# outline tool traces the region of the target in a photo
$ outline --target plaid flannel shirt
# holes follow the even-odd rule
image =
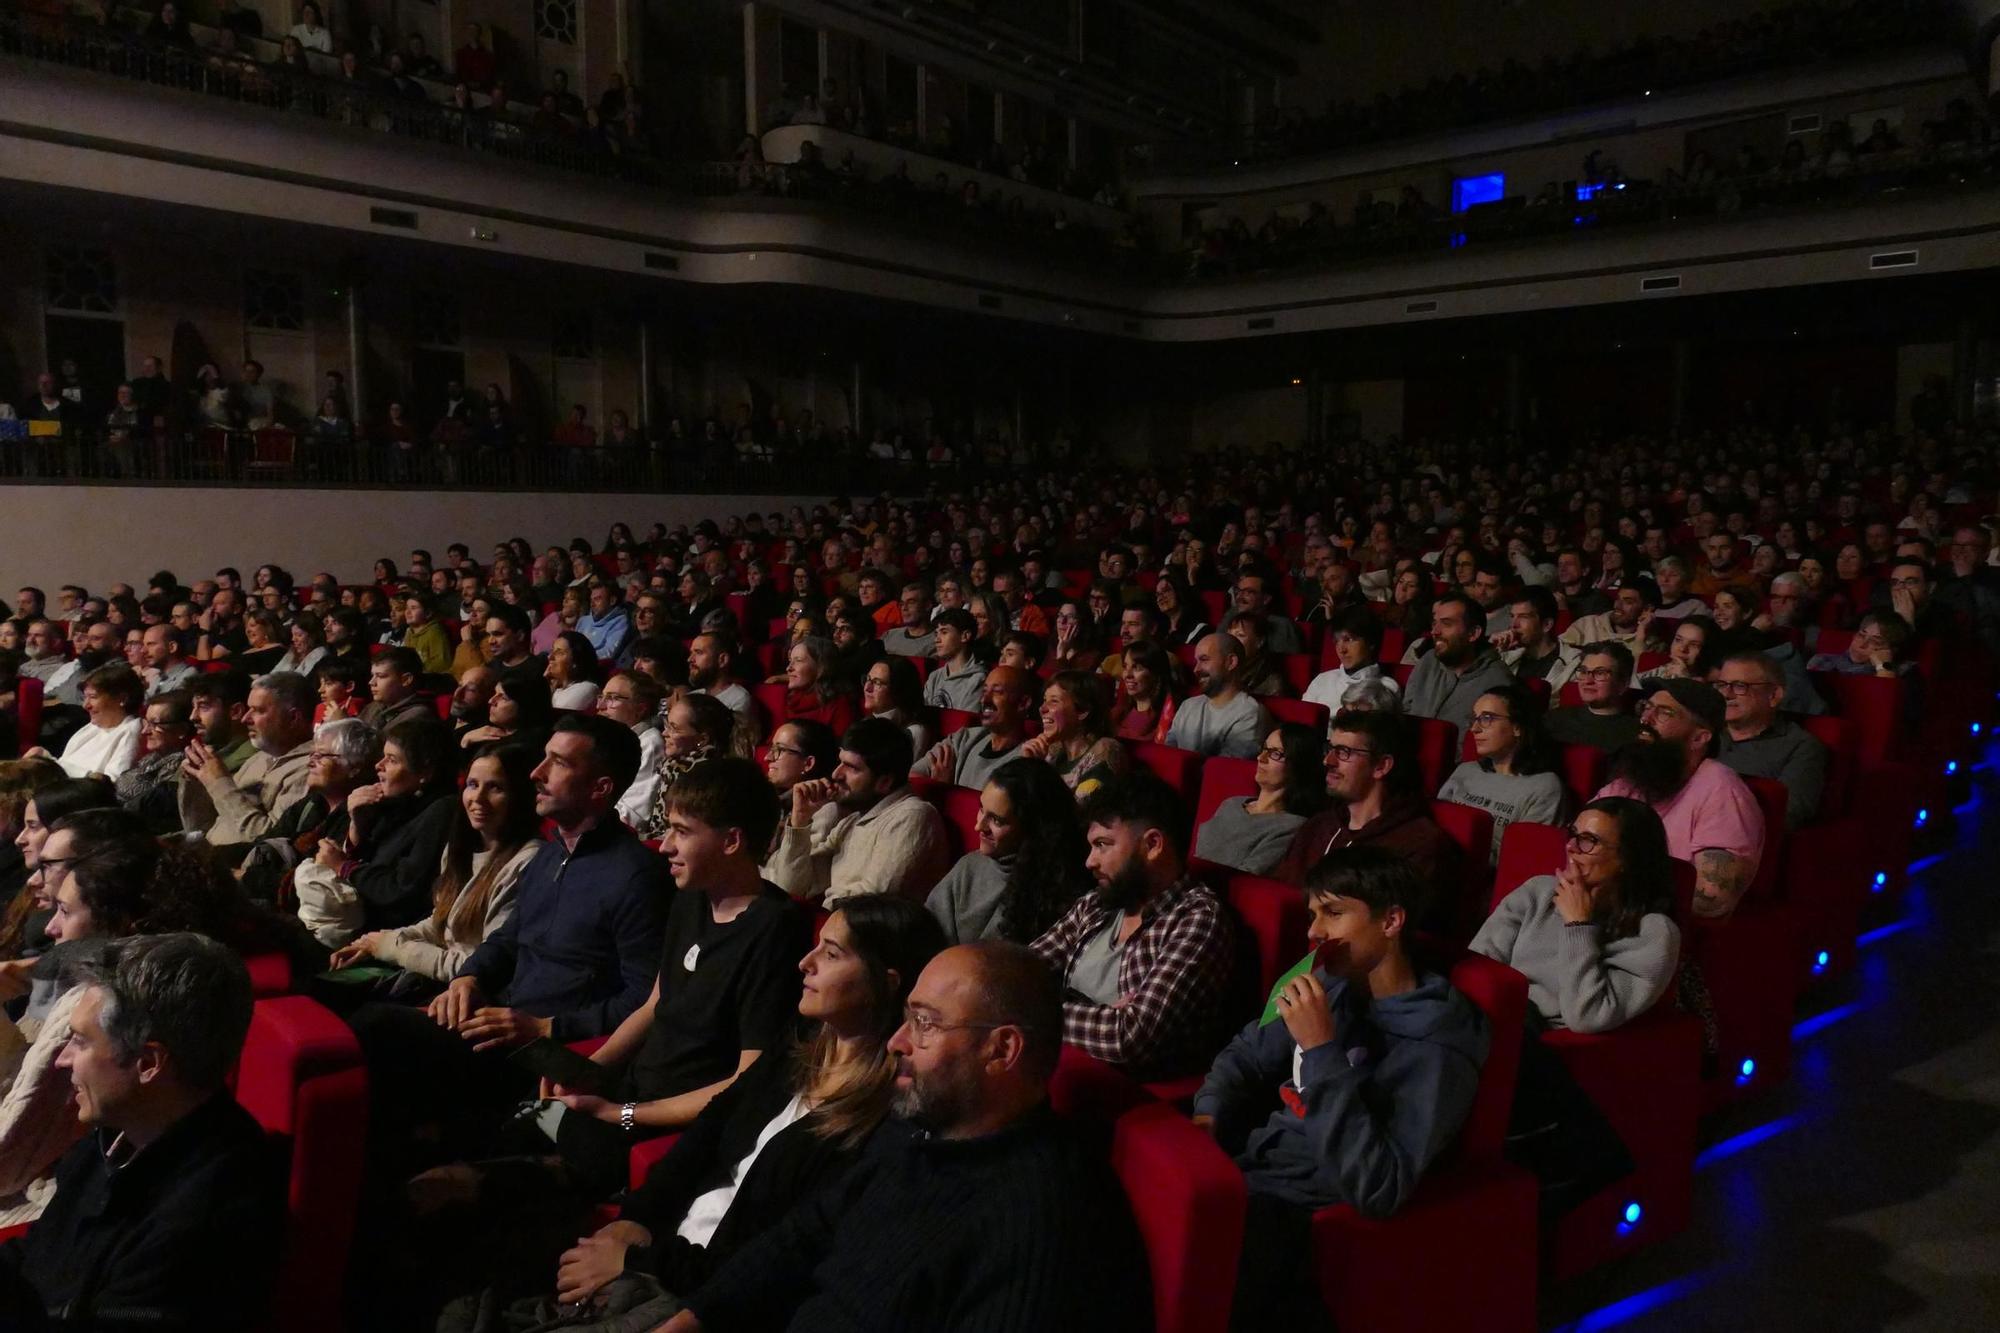
[[[1140,1073],[1177,1073],[1205,1066],[1219,1039],[1222,1007],[1233,962],[1233,927],[1215,895],[1205,885],[1183,878],[1144,907],[1140,926],[1123,945],[1117,981],[1123,1003],[1113,1006],[1072,998],[1064,1003],[1064,1040],[1089,1054]],[[1067,978],[1081,949],[1119,913],[1088,892],[1031,947]]]

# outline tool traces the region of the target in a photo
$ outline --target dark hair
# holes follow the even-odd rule
[[[1723,653],[1725,634],[1711,616],[1704,614],[1695,614],[1684,618],[1676,628],[1692,626],[1703,631],[1702,645],[1690,669],[1691,675],[1704,678],[1718,665]]]
[[[795,729],[801,742],[799,746],[811,764],[810,773],[813,778],[828,778],[837,764],[840,739],[827,724],[815,719],[791,718],[778,724],[773,730],[773,738],[778,730],[788,726]]]
[[[461,923],[460,934],[471,934],[476,923],[483,923],[494,892],[506,868],[520,848],[539,837],[540,819],[535,810],[532,772],[543,757],[521,745],[502,742],[481,746],[472,756],[469,764],[489,759],[500,763],[508,795],[506,822],[496,835],[494,853],[475,875],[472,858],[483,849],[483,840],[465,816],[461,802],[447,839],[442,870],[434,886],[431,920],[442,932],[453,920]]]
[[[133,937],[107,944],[100,959],[85,966],[84,981],[104,994],[99,1020],[109,1044],[120,1060],[129,1063],[148,1042],[163,1046],[179,1079],[194,1089],[221,1089],[238,1062],[251,1020],[254,999],[249,974],[241,958],[226,945],[190,932]]]
[[[635,732],[628,726],[597,714],[571,713],[562,718],[552,729],[553,734],[581,733],[591,742],[593,763],[613,780],[614,786],[609,803],[614,804],[636,778],[640,764],[640,743]]]
[[[93,777],[59,780],[39,789],[31,799],[36,808],[37,818],[46,827],[80,811],[118,808],[118,803],[113,785],[107,780]]]
[[[888,688],[893,707],[903,713],[913,713],[923,708],[922,683],[913,659],[897,654],[889,654],[869,665],[870,672],[877,665],[885,666],[889,673]]]
[[[1363,736],[1376,757],[1389,757],[1394,761],[1385,782],[1391,794],[1400,798],[1420,793],[1422,778],[1419,766],[1416,727],[1401,715],[1379,710],[1361,711],[1342,709],[1334,715],[1329,727],[1329,732],[1342,731]]]
[[[1056,673],[1044,688],[1056,687],[1064,690],[1078,710],[1087,715],[1083,730],[1086,735],[1100,739],[1114,734],[1115,724],[1111,709],[1107,679],[1097,673],[1077,670],[1065,670]]]
[[[404,645],[388,646],[372,660],[387,663],[395,675],[417,677],[424,675],[423,659],[414,649]]]
[[[907,727],[881,717],[866,717],[852,724],[840,739],[839,749],[859,755],[874,778],[892,778],[891,790],[904,786],[914,760],[912,736]]]
[[[1630,797],[1599,797],[1584,804],[1578,812],[1595,811],[1611,817],[1618,826],[1620,871],[1612,885],[1613,894],[1599,897],[1592,908],[1608,942],[1638,934],[1643,917],[1650,913],[1672,914],[1674,901],[1672,861],[1662,820],[1651,805]]]
[[[351,689],[359,690],[368,677],[369,663],[360,657],[331,656],[318,667],[316,673],[322,682],[330,680],[347,686]]]
[[[1366,607],[1353,607],[1341,613],[1330,626],[1330,632],[1334,634],[1344,633],[1361,640],[1367,647],[1371,656],[1379,658],[1383,636],[1383,622],[1373,611]]]
[[[1430,885],[1409,857],[1381,846],[1355,845],[1332,849],[1305,873],[1304,892],[1308,902],[1315,898],[1334,896],[1353,899],[1365,905],[1372,919],[1379,919],[1394,907],[1403,909],[1408,929],[1425,918],[1430,895]]]
[[[94,669],[83,680],[83,685],[100,695],[118,700],[128,715],[136,714],[143,705],[145,686],[128,664],[122,661],[114,661]]]
[[[732,756],[722,756],[694,766],[669,787],[665,803],[668,814],[678,810],[716,829],[737,828],[743,832],[745,849],[752,860],[762,862],[773,842],[782,814],[776,790],[756,762]]]
[[[996,918],[1000,937],[1026,944],[1040,937],[1091,887],[1085,867],[1088,846],[1073,793],[1048,764],[1017,758],[1001,765],[987,780],[1006,797],[1023,837],[1007,876]]]
[[[601,674],[596,650],[587,637],[575,630],[564,630],[556,636],[557,640],[566,645],[570,652],[572,681],[598,683]]]
[[[1274,728],[1279,736],[1285,770],[1283,803],[1286,813],[1307,818],[1318,813],[1328,802],[1323,764],[1325,741],[1319,728],[1295,722],[1282,722]]]
[[[1006,940],[985,939],[960,946],[971,950],[977,965],[975,988],[980,1021],[1019,1027],[1025,1036],[1024,1069],[1038,1081],[1046,1081],[1056,1067],[1062,1041],[1063,1019],[1063,980],[1056,970],[1025,945]]]
[[[519,718],[515,730],[542,732],[549,730],[554,720],[554,711],[549,688],[545,678],[531,667],[526,665],[502,670],[496,684],[517,707]]]
[[[70,874],[101,935],[113,936],[192,929],[217,938],[230,938],[242,905],[236,888],[207,857],[187,846],[166,846],[153,837],[144,819],[122,809],[105,807],[76,811],[56,821],[50,830],[68,832],[75,844]]]
[[[382,736],[383,745],[394,743],[403,753],[406,764],[424,775],[420,789],[427,792],[453,781],[457,776],[456,747],[452,731],[443,721],[430,714],[417,714],[397,720]]]
[[[1021,647],[1028,658],[1030,663],[1029,670],[1033,670],[1041,663],[1045,650],[1045,642],[1042,636],[1033,632],[1024,630],[1010,630],[1000,638],[999,643],[1003,651],[1006,647],[1017,645]]]
[[[664,690],[679,688],[687,684],[687,658],[677,641],[664,636],[646,636],[635,640],[631,653],[632,660],[649,659],[660,665],[660,670],[655,676]],[[732,678],[735,663],[732,659]],[[731,651],[736,651],[732,642]]]
[[[1545,586],[1530,584],[1522,587],[1512,598],[1514,604],[1526,603],[1532,606],[1538,618],[1545,622],[1551,623],[1558,617],[1558,608],[1553,594]]]
[[[1483,690],[1480,697],[1494,697],[1506,703],[1510,721],[1518,733],[1517,747],[1513,759],[1513,773],[1519,776],[1530,776],[1555,771],[1558,757],[1545,729],[1545,706],[1540,695],[1523,684],[1509,681]]]
[[[1486,612],[1466,593],[1454,586],[1431,600],[1430,607],[1433,617],[1440,608],[1454,604],[1461,606],[1468,633],[1476,632],[1476,637],[1484,640],[1486,627]]]
[[[1127,671],[1136,666],[1150,671],[1158,683],[1160,691],[1159,703],[1163,707],[1174,699],[1177,684],[1176,661],[1161,644],[1146,639],[1134,645],[1123,654],[1123,662]],[[1114,718],[1122,718],[1129,708],[1125,693],[1121,690]]]
[[[1093,825],[1130,824],[1141,830],[1160,829],[1176,857],[1185,857],[1189,845],[1190,818],[1186,803],[1178,792],[1151,772],[1136,772],[1108,779],[1079,804],[1079,819],[1086,830]]]
[[[532,635],[532,624],[528,613],[519,606],[500,600],[494,600],[489,603],[487,620],[499,620],[512,632],[525,636]]]
[[[675,706],[686,707],[691,713],[695,730],[704,742],[720,753],[730,753],[737,722],[735,713],[718,698],[707,694],[683,693],[675,702]]]
[[[975,635],[977,631],[976,622],[970,611],[963,607],[955,607],[941,611],[933,619],[934,628],[950,627],[968,636]]]
[[[1629,685],[1634,667],[1633,653],[1624,644],[1611,640],[1603,640],[1584,645],[1579,656],[1579,661],[1593,655],[1607,656],[1613,659],[1614,668],[1622,679]]]

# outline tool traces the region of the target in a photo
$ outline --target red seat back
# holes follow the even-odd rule
[[[1255,773],[1256,765],[1254,760],[1217,756],[1203,762],[1198,798],[1195,808],[1195,822],[1197,827],[1211,818],[1220,804],[1231,797],[1252,796],[1256,793]]]
[[[1818,673],[1817,678],[1831,688],[1840,716],[1853,727],[1855,753],[1861,766],[1870,767],[1898,757],[1903,723],[1904,684],[1901,679],[1834,673]]]
[[[1456,803],[1434,800],[1429,803],[1432,817],[1462,851],[1463,892],[1453,916],[1461,939],[1469,939],[1485,916],[1491,881],[1491,852],[1494,835],[1494,820],[1488,812]]]
[[[1813,822],[1825,822],[1844,816],[1849,810],[1856,763],[1853,728],[1842,718],[1822,715],[1804,718],[1801,724],[1807,732],[1821,741],[1829,750],[1829,765],[1819,807]]]
[[[1609,762],[1609,755],[1598,747],[1585,744],[1562,744],[1560,748],[1559,771],[1570,794],[1578,804],[1590,800],[1604,784]]]
[[[1313,728],[1321,737],[1325,736],[1330,715],[1328,708],[1324,705],[1280,696],[1264,696],[1261,701],[1276,722],[1294,722]]]
[[[1788,793],[1783,784],[1774,779],[1747,776],[1744,781],[1756,799],[1763,817],[1764,837],[1756,873],[1745,894],[1746,898],[1766,896],[1778,882],[1784,846]]]
[[[956,842],[955,854],[961,855],[978,849],[977,821],[980,811],[980,790],[945,784],[934,784],[927,796],[940,812],[947,830],[947,835]]]
[[[770,729],[783,724],[788,718],[787,686],[781,682],[760,682],[751,687],[752,696],[770,722]]]
[[[1486,1017],[1489,1030],[1489,1049],[1481,1070],[1474,1102],[1451,1156],[1458,1163],[1488,1163],[1501,1159],[1518,1075],[1528,993],[1527,979],[1516,970],[1477,954],[1461,954],[1449,969],[1449,979]]]
[[[1277,659],[1284,681],[1293,694],[1302,694],[1316,673],[1314,657],[1309,653],[1280,654]]]
[[[951,708],[940,708],[939,713],[939,736],[949,736],[979,723],[979,714],[970,711]]]
[[[1113,1125],[1109,1161],[1126,1194],[1146,1255],[1155,1309],[1152,1325],[1157,1333],[1223,1333],[1228,1327],[1248,1196],[1242,1173],[1209,1135],[1168,1104],[1156,1102],[1127,1111]]]
[[[1229,612],[1226,595],[1220,591],[1202,591],[1197,594],[1203,607],[1204,620],[1219,632],[1223,631],[1225,618]]]
[[[25,675],[18,677],[16,685],[16,704],[19,753],[24,753],[39,743],[39,729],[43,706],[43,682],[39,679]]]
[[[1457,747],[1457,729],[1452,723],[1432,718],[1412,718],[1417,730],[1417,757],[1424,795],[1429,796],[1436,793],[1455,765],[1454,755]]]
[[[1296,886],[1266,877],[1240,874],[1229,879],[1225,897],[1251,939],[1256,954],[1259,999],[1268,996],[1278,977],[1310,951],[1307,933],[1309,914],[1302,891]]]
[[[1195,808],[1199,795],[1203,757],[1198,753],[1161,744],[1140,741],[1132,743],[1131,749],[1134,760],[1158,776],[1181,795],[1188,808]]]
[[[1564,863],[1566,832],[1563,828],[1544,824],[1519,821],[1510,824],[1502,843],[1501,854],[1489,903],[1489,912],[1509,893],[1535,876],[1556,873]]]

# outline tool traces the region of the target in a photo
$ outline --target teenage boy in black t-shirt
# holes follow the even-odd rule
[[[781,817],[776,792],[755,762],[723,757],[698,766],[676,783],[668,796],[668,824],[661,846],[678,889],[669,905],[662,964],[652,995],[591,1058],[598,1063],[623,1069],[618,1090],[603,1097],[554,1088],[566,1109],[555,1134],[562,1154],[587,1190],[602,1197],[624,1184],[631,1143],[685,1126],[761,1055],[790,1040],[800,989],[799,959],[812,947],[810,911],[760,876],[759,864]]]

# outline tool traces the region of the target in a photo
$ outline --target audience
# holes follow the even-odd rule
[[[997,665],[984,677],[978,723],[943,739],[910,769],[911,776],[931,778],[974,789],[982,788],[989,777],[1003,764],[1026,753],[1028,715],[1037,695],[1036,677],[1027,669]]]
[[[977,842],[939,881],[927,897],[927,906],[954,944],[985,938],[999,938],[1030,944],[1052,927],[1090,886],[1084,866],[1087,850],[1074,795],[1049,766],[1024,758],[1001,765],[981,790],[976,830]]]
[[[1056,673],[1043,690],[1040,717],[1041,731],[1018,748],[1020,757],[1045,761],[1079,800],[1086,797],[1106,780],[1123,775],[1130,766],[1129,751],[1114,733],[1106,683],[1103,677],[1081,670],[1066,670]]]
[[[1602,642],[1585,645],[1574,679],[1579,698],[1579,705],[1550,710],[1544,726],[1552,739],[1564,745],[1586,745],[1614,754],[1636,738],[1642,725],[1627,701],[1635,661],[1629,649],[1618,642]]]
[[[255,753],[233,769],[210,740],[211,718],[219,725],[218,696],[211,696],[207,719],[197,694],[197,721],[202,722],[202,734],[184,749],[180,795],[181,824],[185,830],[201,833],[209,844],[239,856],[269,831],[277,815],[303,795],[307,776],[307,759],[312,743],[312,691],[306,677],[293,673],[274,673],[257,677],[249,689],[241,719]]]
[[[1715,684],[1725,701],[1725,727],[1718,737],[1717,760],[1740,776],[1766,778],[1781,782],[1787,793],[1786,822],[1789,829],[1813,822],[1819,811],[1831,756],[1826,746],[1815,736],[1780,713],[1787,696],[1782,671],[1769,655],[1758,652],[1739,652],[1722,661]]]
[[[1431,651],[1418,661],[1403,691],[1405,712],[1415,717],[1438,719],[1450,723],[1461,738],[1468,732],[1475,707],[1482,694],[1510,682],[1513,676],[1487,641],[1486,612],[1466,593],[1449,592],[1433,600],[1431,612]]]

